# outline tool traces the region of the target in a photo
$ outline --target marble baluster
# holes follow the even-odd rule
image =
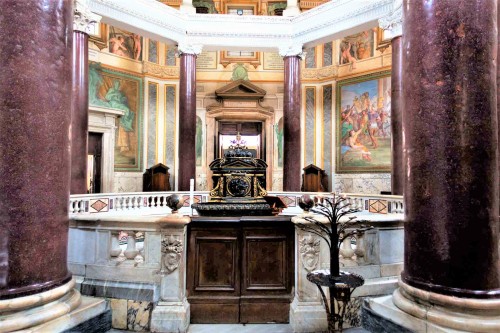
[[[500,298],[500,288],[498,242],[498,169],[497,165],[498,139],[496,96],[496,80],[497,70],[495,57],[497,49],[497,2],[489,0],[444,0],[435,2],[406,0],[404,5],[403,50],[403,88],[403,129],[405,140],[405,162],[407,168],[404,193],[405,207],[405,254],[403,282],[413,287],[440,294],[473,298]]]
[[[301,185],[301,139],[300,121],[301,99],[300,61],[300,60],[302,58],[298,55],[284,55],[285,74],[284,83],[284,102],[283,106],[284,120],[284,141],[283,186],[283,191],[300,191]]]
[[[179,46],[180,58],[179,106],[179,138],[178,151],[179,157],[178,180],[178,186],[177,190],[182,191],[188,191],[190,187],[190,179],[195,179],[196,169],[196,155],[195,148],[196,144],[195,140],[196,132],[196,55],[201,52],[201,48],[195,50],[187,46],[183,47]]]
[[[0,298],[12,298],[37,293],[55,288],[70,281],[71,275],[67,268],[68,208],[70,185],[70,137],[71,83],[72,67],[73,19],[72,1],[58,0],[49,1],[41,0],[26,1],[4,0],[0,2],[0,83],[0,192],[0,219],[3,238],[0,242],[0,257],[8,259],[2,269],[5,275],[0,284]]]

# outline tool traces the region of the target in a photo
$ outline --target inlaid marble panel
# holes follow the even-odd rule
[[[151,313],[154,307],[154,303],[145,301],[141,302],[127,300],[127,329],[134,331],[143,331],[147,332],[150,328],[150,321]]]
[[[175,169],[175,151],[176,117],[176,87],[173,85],[167,85],[165,93],[165,132],[166,136],[165,149],[165,159],[166,165],[170,168],[171,178],[171,184],[175,184],[175,173],[173,172]]]
[[[304,166],[315,163],[314,159],[315,143],[315,97],[316,87],[306,87],[306,93],[305,126],[305,147],[304,145],[305,153],[305,161]]]
[[[323,127],[322,131],[323,135],[323,148],[322,152],[323,156],[323,168],[328,176],[328,186],[330,190],[332,187],[332,176],[331,172],[332,168],[332,146],[333,142],[332,131],[332,85],[324,85],[323,88],[323,121],[322,125]],[[331,49],[331,42],[330,47]]]
[[[328,42],[323,45],[323,67],[332,65],[332,58],[333,49],[332,42]]]
[[[170,46],[167,46],[165,64],[168,66],[175,66],[176,64],[175,48]]]
[[[307,49],[305,50],[306,54],[305,61],[305,67],[308,68],[316,68],[316,60],[315,53],[316,49],[314,46],[313,48]]]
[[[155,164],[156,164],[157,135],[156,126],[158,106],[158,84],[149,82],[148,87],[148,132],[147,155],[147,168],[149,168]]]
[[[158,42],[150,39],[149,41],[148,48],[148,60],[149,62],[158,63]]]

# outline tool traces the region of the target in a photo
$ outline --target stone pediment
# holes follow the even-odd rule
[[[259,100],[263,98],[266,94],[265,90],[256,86],[248,81],[242,80],[238,80],[216,90],[215,93],[217,99],[254,99]]]

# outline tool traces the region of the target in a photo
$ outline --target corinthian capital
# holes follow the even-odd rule
[[[390,39],[397,37],[402,35],[402,11],[403,0],[393,0],[393,7],[390,14],[383,18],[379,19],[379,26],[384,29],[386,34],[385,36]]]
[[[92,32],[93,25],[101,20],[101,16],[95,14],[91,12],[88,6],[87,0],[74,0],[74,16],[73,27],[74,31],[78,31],[86,33]]]
[[[302,60],[305,56],[305,54],[302,49],[302,45],[300,44],[285,44],[287,45],[283,45],[279,46],[279,52],[280,56],[284,57],[291,56],[299,56]]]
[[[186,54],[190,54],[199,55],[202,51],[203,45],[199,44],[183,43],[179,43],[177,48],[178,52],[179,55],[184,53]]]

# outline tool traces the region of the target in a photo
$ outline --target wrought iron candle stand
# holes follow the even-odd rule
[[[329,223],[324,223],[316,219],[312,216],[304,216],[303,219],[310,223],[297,223],[296,225],[302,230],[317,235],[325,240],[330,250],[330,270],[319,270],[311,272],[307,275],[307,279],[311,282],[317,285],[322,297],[327,315],[329,333],[336,332],[342,332],[343,320],[348,303],[349,304],[352,292],[358,287],[364,284],[364,279],[360,275],[348,272],[344,272],[340,271],[339,259],[339,248],[344,239],[348,239],[357,234],[372,228],[363,226],[352,231],[346,231],[346,228],[362,221],[355,221],[356,217],[348,215],[358,212],[359,210],[351,209],[350,205],[344,197],[334,194],[332,198],[324,198],[313,206],[311,212],[325,216]],[[311,199],[307,194],[300,198],[300,207],[306,207],[311,206]],[[328,287],[330,296],[330,304],[322,288],[323,287]]]

